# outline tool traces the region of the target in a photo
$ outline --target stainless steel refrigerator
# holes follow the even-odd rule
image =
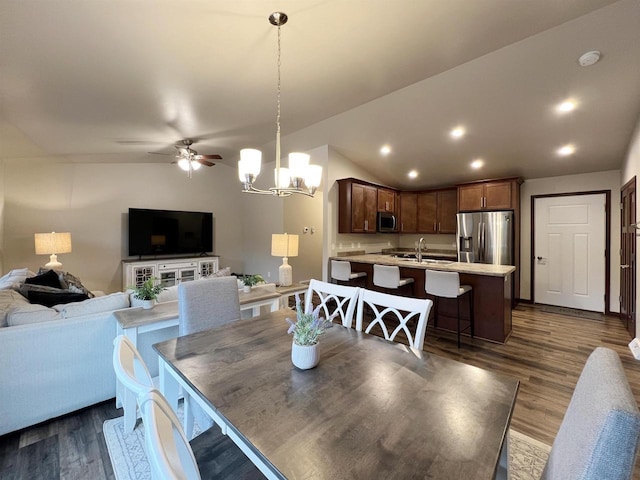
[[[462,262],[507,265],[513,265],[513,250],[514,222],[513,211],[498,211],[494,212],[484,212],[462,213],[457,214],[457,237],[458,261]]]

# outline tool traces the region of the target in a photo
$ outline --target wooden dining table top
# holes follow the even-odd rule
[[[502,446],[506,441],[519,384],[516,379],[414,349],[338,325],[328,328],[320,340],[321,357],[318,366],[310,370],[298,370],[291,362],[292,337],[287,334],[286,318],[296,319],[293,310],[281,310],[242,321],[153,345],[159,356],[202,396],[251,447],[254,451],[271,465],[278,476],[291,479],[386,478],[485,479],[494,478]]]

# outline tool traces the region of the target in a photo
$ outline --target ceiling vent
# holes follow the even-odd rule
[[[593,65],[599,61],[601,55],[599,51],[590,51],[580,56],[578,60],[580,65],[584,67]]]

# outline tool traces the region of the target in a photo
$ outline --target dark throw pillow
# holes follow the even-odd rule
[[[60,304],[64,304],[86,300],[89,298],[86,294],[78,293],[70,293],[66,292],[58,293],[34,291],[30,291],[28,294],[29,303],[42,305],[49,307]]]
[[[28,284],[39,285],[57,288],[61,288],[61,285],[58,274],[53,270],[49,270],[41,274],[25,279],[25,283]]]

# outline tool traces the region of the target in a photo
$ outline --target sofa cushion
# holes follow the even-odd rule
[[[27,278],[34,275],[33,273],[28,270],[28,268],[24,268],[20,269],[15,269],[10,271],[5,275],[0,278],[0,290],[8,289],[17,284],[23,283]]]
[[[173,286],[169,287],[164,290],[158,294],[157,299],[157,303],[162,303],[172,301],[178,301],[178,294],[177,292],[178,288],[178,284]]]
[[[88,299],[87,295],[83,293],[73,293],[62,290],[58,292],[31,291],[28,294],[29,303],[43,305],[47,307],[51,307],[55,305],[65,304],[75,302],[81,302]]]
[[[34,304],[27,304],[11,311],[7,316],[7,322],[9,327],[43,322],[62,318],[61,314],[52,308],[48,308],[42,305]]]
[[[83,285],[78,277],[76,277],[68,272],[59,272],[59,277],[60,283],[62,288],[66,289],[73,293],[82,293],[86,294],[89,298],[93,298],[94,296],[91,291],[90,291]]]
[[[0,327],[5,327],[8,325],[7,321],[7,317],[10,312],[17,308],[21,308],[29,305],[28,300],[17,292],[13,290],[0,290]]]
[[[230,276],[231,272],[230,267],[225,267],[225,268],[218,270],[218,271],[211,274],[204,278],[213,278]]]
[[[55,305],[54,309],[61,313],[63,318],[69,318],[116,310],[130,307],[128,294],[122,292],[118,292],[112,294],[94,298],[75,303],[69,303],[65,305]]]
[[[39,285],[47,286],[57,288],[62,288],[59,278],[58,274],[53,270],[48,270],[33,277],[26,278],[25,281],[26,284]]]

